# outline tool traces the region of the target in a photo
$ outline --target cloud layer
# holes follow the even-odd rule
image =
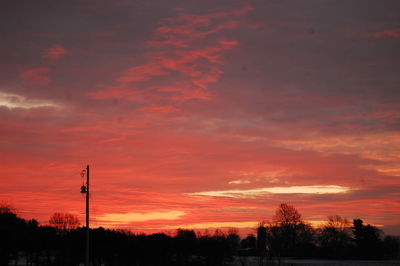
[[[366,1],[361,8],[358,1],[332,2],[310,1],[300,4],[295,1],[158,1],[67,1],[56,3],[45,1],[6,1],[0,4],[0,31],[2,35],[0,73],[0,199],[12,203],[25,218],[37,218],[45,224],[53,212],[71,212],[84,220],[84,201],[78,190],[82,182],[79,173],[88,163],[92,168],[92,209],[94,225],[120,227],[142,231],[170,230],[177,227],[250,227],[259,221],[270,219],[279,203],[287,202],[295,205],[307,220],[316,222],[337,214],[392,228],[399,228],[400,148],[400,89],[399,18],[397,12],[400,6],[396,1]]]

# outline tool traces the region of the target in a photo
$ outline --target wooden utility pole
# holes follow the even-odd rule
[[[86,182],[86,261],[85,265],[88,266],[90,266],[89,251],[89,242],[90,244],[89,238],[90,234],[89,233],[90,231],[89,226],[89,165],[87,165],[86,172],[87,181]]]

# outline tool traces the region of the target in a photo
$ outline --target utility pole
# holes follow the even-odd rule
[[[81,192],[82,194],[86,194],[86,243],[85,262],[85,266],[90,266],[90,260],[89,253],[90,243],[89,239],[90,235],[89,218],[89,165],[87,165],[86,169],[82,170],[81,174],[82,178],[86,175],[86,186],[84,183],[81,187]]]
[[[89,266],[90,266],[89,251],[89,235],[90,237],[89,230],[89,165],[87,165],[86,172],[87,181],[86,184],[86,264],[84,265]]]

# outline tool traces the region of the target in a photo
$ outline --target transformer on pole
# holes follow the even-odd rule
[[[87,165],[86,169],[82,171],[81,175],[83,178],[86,174],[86,185],[83,184],[81,187],[81,192],[82,194],[86,194],[86,245],[85,262],[85,266],[90,266],[89,251],[89,226],[89,165]]]

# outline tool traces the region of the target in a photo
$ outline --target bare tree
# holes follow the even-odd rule
[[[304,223],[302,216],[294,206],[282,202],[277,208],[275,214],[272,218],[272,222],[267,229],[267,241],[271,255],[277,257],[278,259],[282,256],[301,256],[306,250],[312,241],[313,233],[311,226]]]
[[[351,250],[352,240],[350,236],[350,230],[351,222],[346,218],[336,215],[332,216],[328,216],[326,224],[321,228],[319,230],[318,238],[319,244],[321,251],[326,257],[331,258],[345,258],[349,256],[349,251]]]
[[[350,228],[351,224],[351,223],[346,217],[342,217],[338,215],[333,215],[335,216],[328,216],[327,219],[328,219],[327,222],[324,227],[330,228],[334,228],[337,230],[342,232],[347,230]]]
[[[275,224],[282,226],[295,226],[303,223],[302,217],[300,213],[298,211],[293,205],[289,205],[285,203],[283,203],[279,205],[279,206],[276,210],[275,214],[272,219]]]
[[[72,214],[68,213],[64,213],[56,212],[50,217],[49,224],[55,228],[60,231],[66,231],[70,230],[75,229],[80,226],[80,223],[78,217]]]

